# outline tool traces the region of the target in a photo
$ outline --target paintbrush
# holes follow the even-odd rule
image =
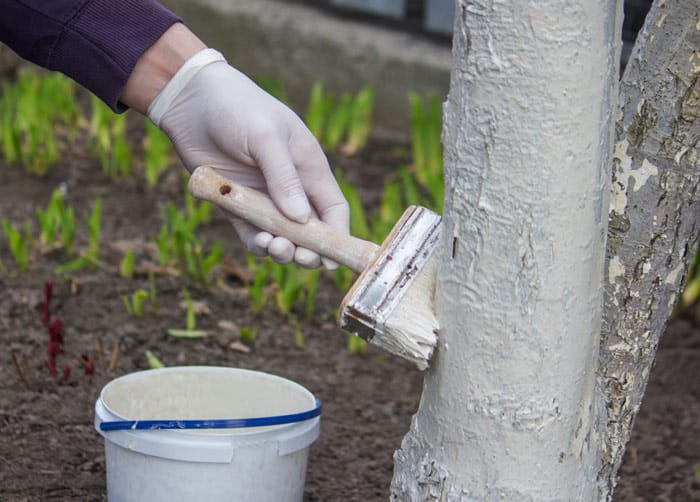
[[[419,369],[426,369],[437,342],[438,325],[434,312],[434,297],[437,267],[434,253],[440,237],[441,219],[439,215],[418,205],[409,207],[381,246],[346,234],[313,217],[303,224],[289,219],[282,214],[267,195],[252,189],[237,185],[217,172],[213,167],[201,166],[194,171],[189,182],[189,190],[197,198],[208,200],[233,215],[277,236],[285,237],[294,243],[347,266],[360,275],[344,298],[340,306],[339,323],[341,327],[394,354],[415,363]]]

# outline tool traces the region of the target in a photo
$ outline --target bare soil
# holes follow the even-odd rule
[[[306,486],[306,501],[387,501],[392,471],[392,453],[398,448],[420,399],[422,375],[407,364],[370,348],[366,356],[351,355],[346,349],[346,335],[334,325],[333,313],[342,297],[329,275],[323,275],[314,319],[301,322],[306,346],[296,347],[293,327],[271,304],[258,317],[252,314],[245,285],[230,268],[217,272],[221,283],[208,290],[194,286],[185,278],[160,273],[156,278],[160,313],[137,318],[127,315],[120,296],[149,286],[146,275],[124,280],[116,271],[125,245],[137,248],[139,264],[153,259],[148,246],[160,227],[162,209],[170,198],[182,204],[181,174],[174,169],[155,190],[145,189],[141,174],[118,180],[107,179],[78,146],[70,146],[62,162],[42,180],[0,163],[0,216],[16,223],[35,218],[35,209],[45,206],[53,189],[62,183],[81,220],[97,196],[104,198],[101,267],[76,273],[69,282],[57,279],[54,268],[68,259],[62,252],[35,253],[29,273],[17,274],[3,236],[0,240],[0,256],[10,272],[0,277],[0,337],[4,346],[0,371],[0,499],[4,501],[105,500],[105,477],[102,439],[93,428],[93,405],[102,386],[115,377],[149,367],[144,352],[151,349],[166,365],[223,365],[267,371],[293,379],[317,394],[324,402],[321,438],[311,447]],[[700,500],[700,477],[694,471],[700,463],[700,319],[689,314],[671,322],[661,346],[616,493],[619,501],[653,500],[674,501]],[[376,206],[382,166],[393,165],[402,145],[377,145],[361,160],[333,158],[334,165],[343,165],[369,206]],[[53,315],[60,317],[65,327],[65,354],[58,357],[59,369],[68,364],[73,370],[65,385],[50,377],[45,364],[48,336],[38,313],[46,280],[55,280]],[[198,325],[212,334],[201,340],[183,340],[166,335],[167,328],[184,326],[181,287],[186,285],[194,300],[205,302],[209,313],[199,315]],[[226,221],[217,217],[203,229],[206,237],[221,240],[229,258],[245,264],[245,255]],[[238,331],[220,322],[227,321],[238,327],[259,327],[260,333],[248,354],[237,349]],[[27,358],[33,381],[33,390],[22,383],[11,357]],[[84,354],[96,358],[96,368],[93,377],[86,376],[80,361]],[[121,348],[113,370],[108,368],[115,345]],[[81,227],[79,246],[85,246],[85,230]]]

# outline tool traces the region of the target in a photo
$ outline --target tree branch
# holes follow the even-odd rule
[[[700,33],[699,8],[696,0],[662,1],[654,1],[622,79],[620,105],[613,162],[613,190],[608,235],[606,289],[600,354],[599,385],[608,409],[602,433],[603,463],[598,477],[602,500],[611,500],[616,478],[646,386],[658,344],[681,291],[696,248],[700,231],[700,171],[698,167],[698,149],[700,102]]]

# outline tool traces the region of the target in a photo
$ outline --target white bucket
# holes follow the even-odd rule
[[[318,405],[310,391],[292,381],[262,372],[220,367],[170,367],[130,374],[112,381],[103,388],[95,407],[95,428],[104,436],[108,501],[113,502],[204,501],[302,502],[309,447],[319,436],[320,420],[319,416],[299,422],[253,428],[186,430],[102,430],[100,425],[127,420],[213,420],[278,416],[304,413]]]

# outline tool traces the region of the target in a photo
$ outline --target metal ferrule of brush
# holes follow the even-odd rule
[[[384,334],[386,321],[390,318],[420,272],[430,259],[440,238],[441,230],[441,216],[426,208],[418,206],[410,206],[377,253],[373,263],[369,265],[346,296],[341,307],[340,320],[341,327],[371,342],[373,338]]]

